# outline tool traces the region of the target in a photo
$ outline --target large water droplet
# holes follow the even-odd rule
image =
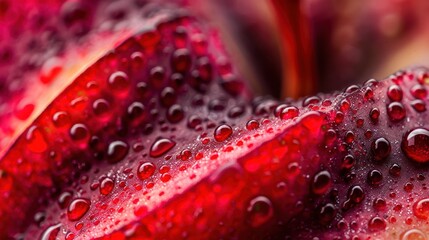
[[[160,138],[153,143],[150,149],[150,156],[153,157],[158,157],[166,153],[176,145],[177,144],[173,141],[169,139],[165,138]]]
[[[253,227],[257,227],[262,225],[271,219],[273,215],[273,207],[271,201],[267,197],[263,196],[260,196],[256,197],[251,200],[247,209],[248,215],[248,220],[251,226]]]
[[[216,141],[221,142],[225,141],[227,138],[231,136],[233,131],[231,127],[228,125],[224,124],[217,127],[214,132],[214,137]]]
[[[403,138],[401,146],[403,151],[408,158],[416,162],[425,163],[429,162],[429,130],[422,128],[417,128],[407,133]]]
[[[80,198],[76,198],[78,199],[74,199],[70,204],[67,210],[67,216],[70,221],[75,221],[79,220],[86,214],[90,207],[90,202],[88,199]]]
[[[401,234],[400,240],[426,240],[429,238],[427,238],[425,233],[417,229],[410,229]]]
[[[429,198],[425,198],[416,202],[413,206],[413,213],[416,217],[420,219],[427,220],[429,217]]]

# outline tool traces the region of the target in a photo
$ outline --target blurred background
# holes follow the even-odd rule
[[[382,79],[398,70],[417,65],[429,65],[429,1],[425,0],[274,0],[267,1],[251,0],[187,0],[186,2],[220,28],[232,57],[239,63],[243,73],[252,83],[257,92],[263,94],[271,94],[278,97],[298,97],[315,93],[319,91],[327,92],[341,89],[349,85],[363,82],[371,78]]]

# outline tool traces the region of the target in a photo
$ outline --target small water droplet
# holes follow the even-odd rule
[[[380,171],[376,170],[371,170],[368,174],[367,180],[368,178],[368,183],[372,186],[378,186],[382,183],[383,177],[382,173]]]
[[[107,177],[101,181],[99,188],[102,195],[106,195],[110,194],[113,190],[114,188],[114,182],[111,178]]]
[[[332,184],[332,180],[331,175],[328,171],[324,170],[316,174],[313,179],[311,188],[313,193],[318,195],[322,195],[328,192]]]
[[[401,103],[397,102],[391,102],[387,107],[387,113],[391,121],[396,122],[398,122],[404,119],[406,115],[406,111],[404,107]]]
[[[318,213],[318,219],[321,224],[326,225],[328,224],[335,218],[336,210],[335,206],[331,203],[329,203],[321,207]]]
[[[52,120],[55,126],[59,128],[62,128],[68,126],[70,123],[70,118],[68,114],[66,112],[60,111],[61,112],[57,112],[53,115]]]
[[[373,206],[376,210],[380,211],[384,211],[385,210],[387,205],[385,200],[381,198],[376,198],[375,200],[374,198]]]
[[[249,130],[254,130],[259,128],[259,122],[255,120],[249,120],[246,124],[246,129]]]
[[[110,163],[116,163],[124,159],[125,157],[128,153],[129,149],[129,145],[126,143],[122,141],[115,141],[111,143],[110,143],[107,150],[107,158]]]
[[[189,128],[194,129],[202,123],[202,119],[198,116],[194,115],[190,115],[192,116],[189,116],[188,120],[187,125]]]
[[[374,158],[375,161],[379,162],[384,160],[389,156],[391,151],[391,147],[390,142],[386,139],[382,137],[373,141],[371,148]]]
[[[169,139],[165,138],[160,138],[153,143],[150,149],[150,156],[153,157],[158,157],[166,153],[176,145],[177,144],[173,141]]]
[[[417,128],[405,134],[405,136],[403,137],[401,146],[403,151],[408,158],[416,162],[421,163],[425,163],[429,162],[429,130],[422,128]]]
[[[137,175],[141,180],[145,180],[152,176],[154,173],[156,169],[155,165],[153,163],[149,162],[144,162],[146,163],[143,163],[139,166],[137,171]]]
[[[372,109],[371,110],[369,115],[371,120],[371,121],[375,123],[378,122],[379,116],[380,116],[380,112],[378,108],[374,108]]]
[[[177,95],[174,89],[170,87],[166,87],[161,91],[160,96],[160,100],[161,104],[165,107],[169,107],[174,104],[175,104],[177,99]]]
[[[84,124],[78,123],[72,126],[70,130],[70,135],[72,139],[76,141],[80,141],[87,140],[89,137],[89,131],[87,127]]]
[[[110,75],[108,82],[109,87],[116,93],[122,96],[125,96],[127,93],[129,89],[130,83],[130,81],[127,74],[126,73],[121,71],[117,71]]]
[[[384,230],[386,227],[386,222],[383,218],[376,216],[369,220],[368,225],[369,230],[372,232],[376,232]]]
[[[95,100],[92,106],[93,108],[94,113],[98,116],[102,117],[106,116],[109,111],[110,111],[111,107],[108,101],[104,99],[98,99],[96,100]]]
[[[427,95],[427,91],[425,87],[419,84],[413,86],[410,91],[413,96],[417,99],[421,99],[422,100],[426,99]]]
[[[90,207],[91,202],[87,199],[81,198],[76,198],[78,199],[74,199],[70,204],[67,210],[67,216],[70,221],[77,221],[79,220],[86,214]]]
[[[351,186],[348,193],[348,197],[352,202],[356,203],[358,203],[362,202],[365,197],[365,194],[363,190],[360,186]]]
[[[184,73],[188,71],[190,71],[189,70],[191,66],[191,56],[188,49],[184,48],[180,49],[175,50],[171,58],[171,63],[172,69],[176,72]]]
[[[181,121],[184,117],[184,111],[182,107],[179,105],[175,104],[171,106],[167,111],[166,117],[169,122],[173,123],[177,123]]]
[[[283,120],[293,119],[299,115],[299,109],[293,106],[289,106],[291,107],[287,107],[283,108],[280,114],[280,118]]]
[[[267,197],[263,196],[259,196],[254,198],[250,201],[248,208],[247,206],[248,218],[248,220],[251,226],[254,227],[258,227],[264,224],[270,220],[272,218],[273,214],[273,207],[271,201]]]
[[[228,125],[224,124],[217,127],[214,132],[214,137],[216,141],[221,142],[225,141],[228,138],[232,135],[233,131],[231,127]]]
[[[387,93],[387,94],[390,100],[393,101],[401,101],[403,96],[403,93],[401,88],[397,85],[392,85],[388,88]]]

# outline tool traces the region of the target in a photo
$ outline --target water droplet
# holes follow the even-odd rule
[[[406,115],[406,112],[404,107],[401,103],[397,102],[393,102],[388,105],[387,110],[388,115],[391,121],[396,122],[398,122],[404,119]]]
[[[419,99],[424,100],[427,96],[427,91],[425,87],[419,84],[418,84],[414,86],[413,86],[410,91],[413,96],[417,99]]]
[[[380,171],[376,170],[371,170],[368,174],[367,180],[368,178],[368,183],[373,186],[379,186],[381,183],[383,179],[382,173]]]
[[[87,199],[81,198],[76,198],[78,199],[74,199],[70,204],[67,210],[67,216],[70,221],[77,221],[79,220],[86,214],[90,207],[91,202]]]
[[[198,116],[194,115],[190,115],[192,116],[189,116],[188,120],[187,125],[189,128],[194,129],[202,123],[202,119]]]
[[[313,179],[311,188],[313,193],[318,195],[322,195],[328,192],[332,184],[332,179],[330,174],[328,171],[324,170],[316,174]]]
[[[236,76],[233,74],[227,74],[222,76],[222,80],[220,83],[221,87],[229,94],[232,96],[237,96],[243,91],[244,87],[244,85],[242,81],[238,80]]]
[[[109,80],[108,78],[108,83],[111,89],[116,93],[122,95],[120,96],[125,96],[127,93],[129,89],[130,83],[130,81],[127,74],[126,73],[121,71],[117,71],[110,75]]]
[[[184,113],[183,109],[180,105],[174,104],[176,105],[173,105],[168,109],[166,117],[169,122],[173,123],[177,123],[181,121],[184,117]]]
[[[392,85],[388,88],[387,93],[387,94],[390,100],[393,101],[401,101],[403,96],[403,93],[401,88],[397,85]]]
[[[165,73],[163,67],[159,66],[155,66],[157,67],[152,68],[150,72],[149,78],[149,82],[156,88],[160,88],[163,84],[164,83]]]
[[[105,117],[109,111],[110,111],[111,107],[108,101],[104,99],[98,99],[96,100],[95,100],[92,106],[93,108],[94,113],[98,116],[103,117]]]
[[[160,100],[161,104],[165,107],[169,107],[174,104],[176,103],[177,99],[177,95],[174,89],[170,87],[166,87],[161,91],[160,96]]]
[[[129,145],[126,143],[122,141],[115,141],[111,143],[110,143],[108,147],[107,154],[107,158],[110,163],[116,163],[124,159],[125,157],[128,153],[129,149]]]
[[[320,103],[321,99],[317,96],[312,96],[305,98],[303,101],[303,107],[309,106],[310,105],[314,105]]]
[[[140,117],[144,116],[145,111],[145,107],[144,107],[143,103],[135,101],[128,106],[127,111],[128,117],[131,119],[137,119]]]
[[[386,139],[382,137],[373,141],[371,148],[374,158],[374,160],[378,162],[381,161],[385,160],[390,154],[391,150],[391,146],[389,141]]]
[[[429,217],[429,198],[425,198],[416,202],[413,206],[413,213],[416,217],[420,219],[427,220]]]
[[[145,180],[152,176],[154,173],[156,169],[155,165],[153,163],[149,162],[145,162],[140,165],[137,171],[137,175],[141,180]]]
[[[426,110],[426,105],[424,101],[419,99],[415,100],[414,99],[411,103],[411,105],[415,110],[415,111],[419,112],[419,113],[427,111]]]
[[[58,203],[60,207],[60,208],[64,209],[65,208],[70,204],[72,197],[72,193],[68,191],[64,191],[66,192],[61,193],[59,197],[58,198]]]
[[[177,144],[173,141],[169,139],[164,138],[160,138],[153,143],[150,149],[150,156],[153,157],[158,157],[166,153],[176,145]]]
[[[293,119],[299,115],[299,109],[293,106],[289,106],[291,107],[287,107],[283,108],[280,114],[280,118],[283,120]]]
[[[182,161],[186,161],[187,160],[192,156],[192,152],[188,149],[183,149],[185,150],[182,150],[180,154],[180,158]]]
[[[259,128],[259,122],[255,120],[249,120],[246,124],[246,129],[249,130],[254,130]]]
[[[52,225],[47,228],[44,230],[40,239],[41,240],[52,240],[57,239],[57,236],[61,228],[62,223],[57,223],[59,224]]]
[[[405,136],[403,137],[401,146],[403,151],[408,158],[416,162],[421,163],[425,163],[429,162],[429,130],[422,128],[417,128],[405,134]]]
[[[365,197],[365,195],[363,189],[359,186],[351,186],[348,192],[348,198],[354,203],[358,203],[362,202]]]
[[[379,116],[380,116],[380,112],[378,108],[374,108],[372,109],[371,110],[369,115],[371,120],[371,121],[375,123],[378,122]]]
[[[240,106],[235,106],[228,111],[228,117],[231,118],[237,118],[244,114],[245,110],[245,108],[243,106],[239,105]]]
[[[191,66],[191,57],[189,51],[185,48],[181,48],[183,49],[179,49],[175,50],[173,54],[171,59],[171,63],[172,69],[176,72],[184,73],[188,71],[190,71],[189,70]]]
[[[101,181],[99,188],[102,195],[106,195],[110,194],[113,190],[114,188],[114,182],[111,178],[107,177]]]
[[[389,173],[393,176],[397,177],[400,176],[401,168],[401,166],[397,164],[393,164],[389,169]]]
[[[78,123],[72,126],[70,130],[70,135],[72,139],[76,141],[80,141],[87,140],[89,137],[89,131],[87,127],[84,124]]]
[[[225,141],[228,138],[232,135],[233,131],[231,127],[228,125],[224,124],[217,127],[214,132],[214,137],[216,141],[221,142]]]
[[[372,232],[376,232],[384,230],[386,227],[386,222],[383,218],[376,216],[369,220],[368,225],[369,230]]]
[[[61,112],[57,112],[53,115],[52,120],[55,126],[59,128],[62,128],[68,126],[70,123],[70,118],[68,114],[66,112],[60,111]]]
[[[345,170],[349,170],[353,167],[355,163],[355,159],[354,156],[350,155],[346,155],[343,159],[342,164],[342,168]]]
[[[374,198],[373,206],[376,210],[380,211],[384,211],[385,210],[387,205],[385,200],[381,198],[376,198],[375,200]]]
[[[411,230],[406,230],[405,232],[401,234],[400,240],[427,240],[426,234],[423,232],[417,229],[409,229]]]
[[[336,211],[336,209],[334,205],[330,203],[327,204],[321,207],[318,213],[318,219],[321,224],[326,225],[330,223],[335,217]]]
[[[42,132],[40,128],[36,126],[31,126],[27,132],[26,137],[27,144],[27,148],[31,151],[35,153],[42,153],[46,151],[48,147],[48,145]]]
[[[272,218],[273,214],[273,207],[271,201],[267,197],[263,196],[259,196],[254,198],[250,201],[248,208],[247,206],[248,218],[248,220],[251,226],[254,227],[258,227],[266,223]]]

